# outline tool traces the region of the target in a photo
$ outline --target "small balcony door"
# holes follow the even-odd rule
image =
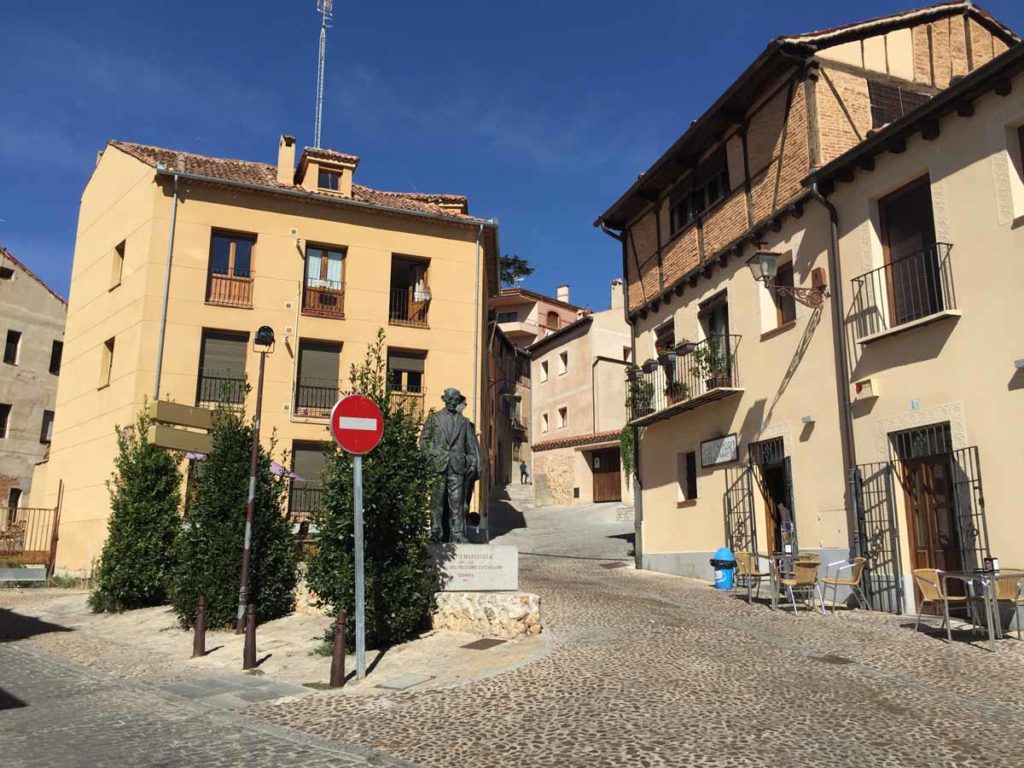
[[[389,320],[392,324],[423,327],[427,327],[427,321],[431,292],[428,280],[429,261],[423,260],[393,257],[391,269],[391,289],[389,307]]]
[[[926,175],[879,200],[879,216],[887,275],[890,327],[903,324],[942,310],[942,295],[929,179]]]
[[[343,269],[344,251],[337,249],[309,246],[306,252],[306,269],[303,299],[303,313],[329,317],[344,317],[344,286]]]

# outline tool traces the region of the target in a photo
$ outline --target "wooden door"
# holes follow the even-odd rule
[[[426,298],[429,293],[429,287],[427,283],[427,265],[423,263],[414,263],[411,268],[412,284],[409,289],[408,310],[408,320],[416,322],[425,322],[426,316]]]
[[[929,177],[925,175],[878,201],[883,247],[885,257],[890,328],[939,311],[941,299],[934,224]]]
[[[953,494],[950,473],[950,456],[945,454],[903,461],[908,537],[913,568],[934,568],[942,570],[958,570],[962,568],[962,558],[955,515]],[[956,594],[958,582],[950,580],[950,591]]]
[[[592,452],[590,460],[593,474],[593,502],[608,502],[621,500],[621,487],[620,456],[618,448],[611,448]]]

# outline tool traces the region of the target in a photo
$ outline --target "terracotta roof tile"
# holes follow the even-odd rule
[[[303,151],[303,155],[346,163],[358,164],[360,159],[358,156],[323,148],[307,147]]]
[[[534,443],[531,447],[531,451],[536,452],[571,447],[579,447],[604,443],[618,440],[620,433],[619,429],[605,432],[584,434]]]

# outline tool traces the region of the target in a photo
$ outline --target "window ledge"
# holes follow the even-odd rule
[[[885,338],[893,336],[946,319],[956,319],[962,316],[962,310],[949,309],[941,311],[894,327],[858,338],[857,342],[862,345],[867,345]]]
[[[119,280],[118,282],[112,285],[108,288],[108,293],[113,291],[117,288],[121,286],[121,282]]]
[[[100,391],[106,389],[110,387],[110,383],[104,383],[106,384],[102,384],[97,387],[97,391]]]
[[[684,508],[695,507],[697,504],[697,499],[688,499],[690,500],[677,501],[676,508]]]
[[[239,304],[221,301],[207,299],[204,303],[208,306],[216,306],[235,309],[243,309],[252,310],[253,308],[252,304]]]
[[[773,338],[776,336],[781,335],[795,327],[798,321],[794,319],[774,328],[760,334],[760,340],[763,341]]]

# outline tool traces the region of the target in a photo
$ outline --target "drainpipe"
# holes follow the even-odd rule
[[[159,400],[159,394],[162,372],[162,361],[165,342],[171,275],[173,247],[175,234],[176,216],[178,201],[178,191],[179,173],[173,172],[173,197],[169,228],[166,259],[166,268],[159,333],[153,396],[154,401]],[[158,172],[166,170],[158,164],[157,168]]]
[[[475,243],[474,309],[475,315],[474,328],[472,393],[474,406],[474,422],[481,435],[485,435],[487,439],[480,451],[479,483],[480,493],[476,495],[477,511],[479,515],[480,527],[484,529],[485,541],[490,538],[487,534],[488,525],[486,505],[486,499],[489,494],[489,481],[490,477],[489,454],[490,431],[482,429],[478,396],[479,383],[484,373],[479,368],[480,314],[480,280],[481,258],[481,241],[484,224],[479,225]]]
[[[838,210],[820,191],[818,179],[814,177],[810,189],[811,196],[827,210],[830,221],[830,232],[828,244],[828,257],[831,289],[833,346],[835,353],[836,390],[841,416],[841,443],[843,451],[844,473],[847,485],[847,505],[848,523],[856,524],[856,504],[853,483],[853,471],[856,466],[856,454],[853,436],[853,419],[849,393],[850,379],[849,360],[843,323],[842,291],[843,287],[839,249]]]

